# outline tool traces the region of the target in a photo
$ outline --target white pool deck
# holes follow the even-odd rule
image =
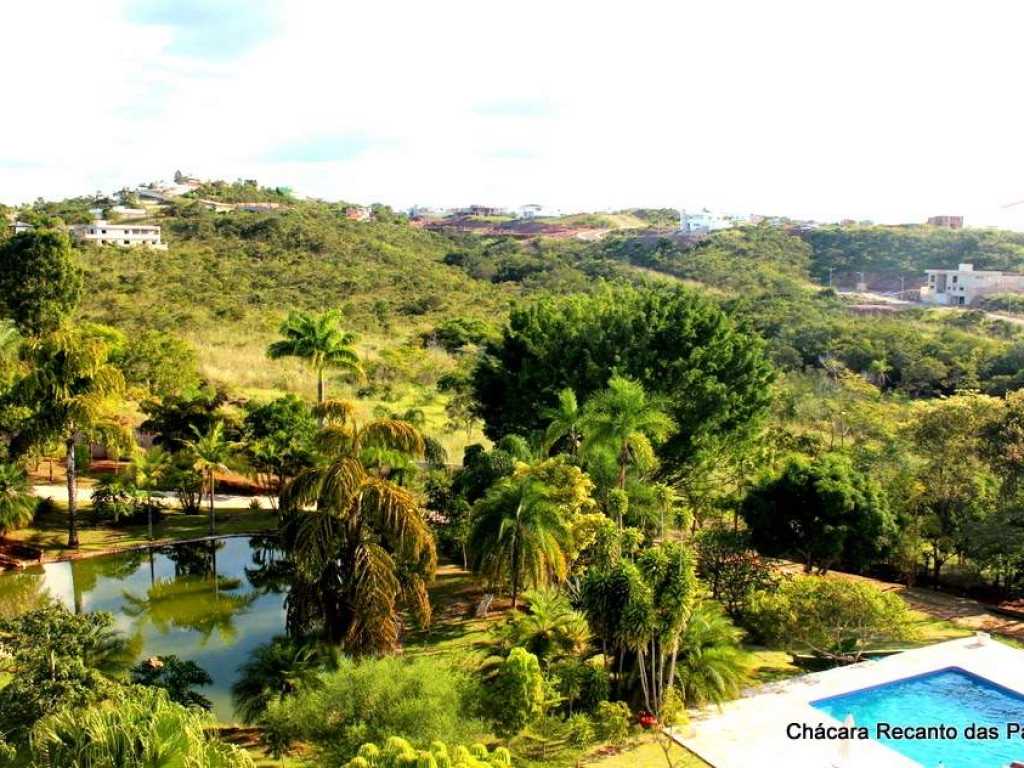
[[[873,740],[830,741],[790,740],[786,734],[787,724],[795,722],[834,725],[838,722],[809,704],[813,701],[949,667],[959,667],[1024,695],[1024,651],[1013,649],[993,639],[972,637],[939,643],[880,659],[806,675],[781,683],[764,686],[753,695],[725,704],[721,710],[712,708],[686,726],[672,731],[673,738],[716,768],[757,768],[761,767],[814,768],[921,768],[920,764]],[[1020,759],[1024,760],[1024,744],[1022,740]]]

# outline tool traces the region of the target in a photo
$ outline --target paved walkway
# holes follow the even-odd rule
[[[1024,694],[1024,652],[990,639],[982,640],[972,637],[911,650],[882,659],[829,670],[762,687],[757,694],[725,704],[720,710],[712,709],[686,727],[672,731],[673,738],[716,768],[750,768],[754,766],[784,766],[788,768],[921,768],[917,763],[874,740],[850,742],[790,740],[786,733],[789,723],[839,725],[838,721],[809,705],[812,701],[952,666],[957,666]]]
[[[258,499],[263,510],[272,508],[271,497],[265,495],[251,496],[214,493],[214,505],[216,509],[234,509],[247,508],[253,499]],[[65,485],[59,484],[42,484],[33,486],[32,491],[35,496],[42,498],[51,498],[55,501],[66,504],[68,499],[67,489]],[[82,503],[90,503],[94,486],[85,484],[80,484],[78,490],[78,500]],[[153,492],[154,497],[176,502],[177,495],[174,491],[166,492]],[[204,510],[208,503],[208,498],[204,497]]]

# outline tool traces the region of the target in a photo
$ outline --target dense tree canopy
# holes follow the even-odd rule
[[[764,356],[762,342],[738,328],[717,306],[690,290],[679,288],[632,288],[619,286],[584,295],[545,299],[514,309],[501,341],[487,346],[487,353],[474,374],[474,387],[488,435],[495,439],[509,433],[527,433],[544,430],[544,409],[556,407],[560,391],[568,386],[582,402],[606,385],[613,372],[636,379],[649,392],[666,396],[678,432],[664,444],[660,453],[669,469],[692,457],[705,443],[743,434],[765,410],[770,400],[771,369]]]
[[[55,330],[77,305],[82,286],[81,271],[74,259],[69,238],[66,232],[44,229],[19,234],[0,243],[0,314],[13,320],[20,330],[28,336]]]

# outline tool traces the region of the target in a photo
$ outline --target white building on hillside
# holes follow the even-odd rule
[[[992,294],[1024,292],[1024,275],[987,270],[974,270],[973,265],[969,263],[958,264],[958,269],[934,269],[926,270],[927,282],[920,290],[921,301],[932,304],[955,306],[966,306],[974,304],[981,297]]]
[[[706,208],[696,212],[680,211],[680,231],[689,234],[702,234],[733,227],[732,219],[724,215],[713,213]]]
[[[523,219],[532,219],[542,216],[544,212],[543,206],[539,204],[527,204],[522,206],[516,211],[518,218]]]
[[[19,234],[25,232],[33,231],[33,225],[20,221],[14,221],[9,223],[8,227],[11,234]]]
[[[145,225],[131,222],[115,223],[103,220],[96,220],[88,224],[75,225],[70,228],[72,233],[78,241],[100,245],[111,245],[123,247],[136,247],[140,246],[163,250],[168,247],[161,240],[161,227],[154,225]]]

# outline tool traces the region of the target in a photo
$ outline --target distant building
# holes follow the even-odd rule
[[[33,226],[25,222],[17,221],[9,223],[8,228],[11,234],[19,234],[25,232],[33,231]]]
[[[517,212],[518,217],[522,219],[531,219],[539,217],[543,215],[543,206],[536,204],[527,204],[520,207]]]
[[[372,220],[373,216],[372,208],[367,206],[349,206],[345,212],[346,218],[350,220],[363,222]]]
[[[928,218],[927,223],[929,225],[951,229],[962,229],[964,225],[964,217],[953,215],[942,215],[938,216],[933,216]]]
[[[698,212],[689,212],[683,209],[680,213],[680,231],[690,234],[702,234],[733,227],[734,223],[730,217],[713,213],[706,208]]]
[[[475,216],[497,216],[507,214],[507,210],[499,207],[480,205],[471,205],[465,208],[459,209],[455,212],[460,215]]]
[[[981,297],[992,294],[1024,292],[1024,275],[985,270],[974,270],[973,265],[968,263],[958,264],[958,269],[936,269],[926,270],[927,282],[920,290],[920,297],[923,302],[932,304],[954,306],[968,306],[974,304]]]
[[[233,209],[251,212],[269,212],[283,207],[281,203],[269,202],[245,202],[241,203],[233,204]]]
[[[75,225],[70,228],[72,233],[76,239],[82,242],[100,245],[111,245],[123,247],[145,247],[163,250],[167,247],[161,240],[161,227],[154,225],[146,225],[134,223],[115,223],[104,220],[96,220],[88,224]]]
[[[136,219],[148,217],[148,212],[142,208],[136,208],[119,205],[110,208],[110,213],[114,214],[122,219]]]

